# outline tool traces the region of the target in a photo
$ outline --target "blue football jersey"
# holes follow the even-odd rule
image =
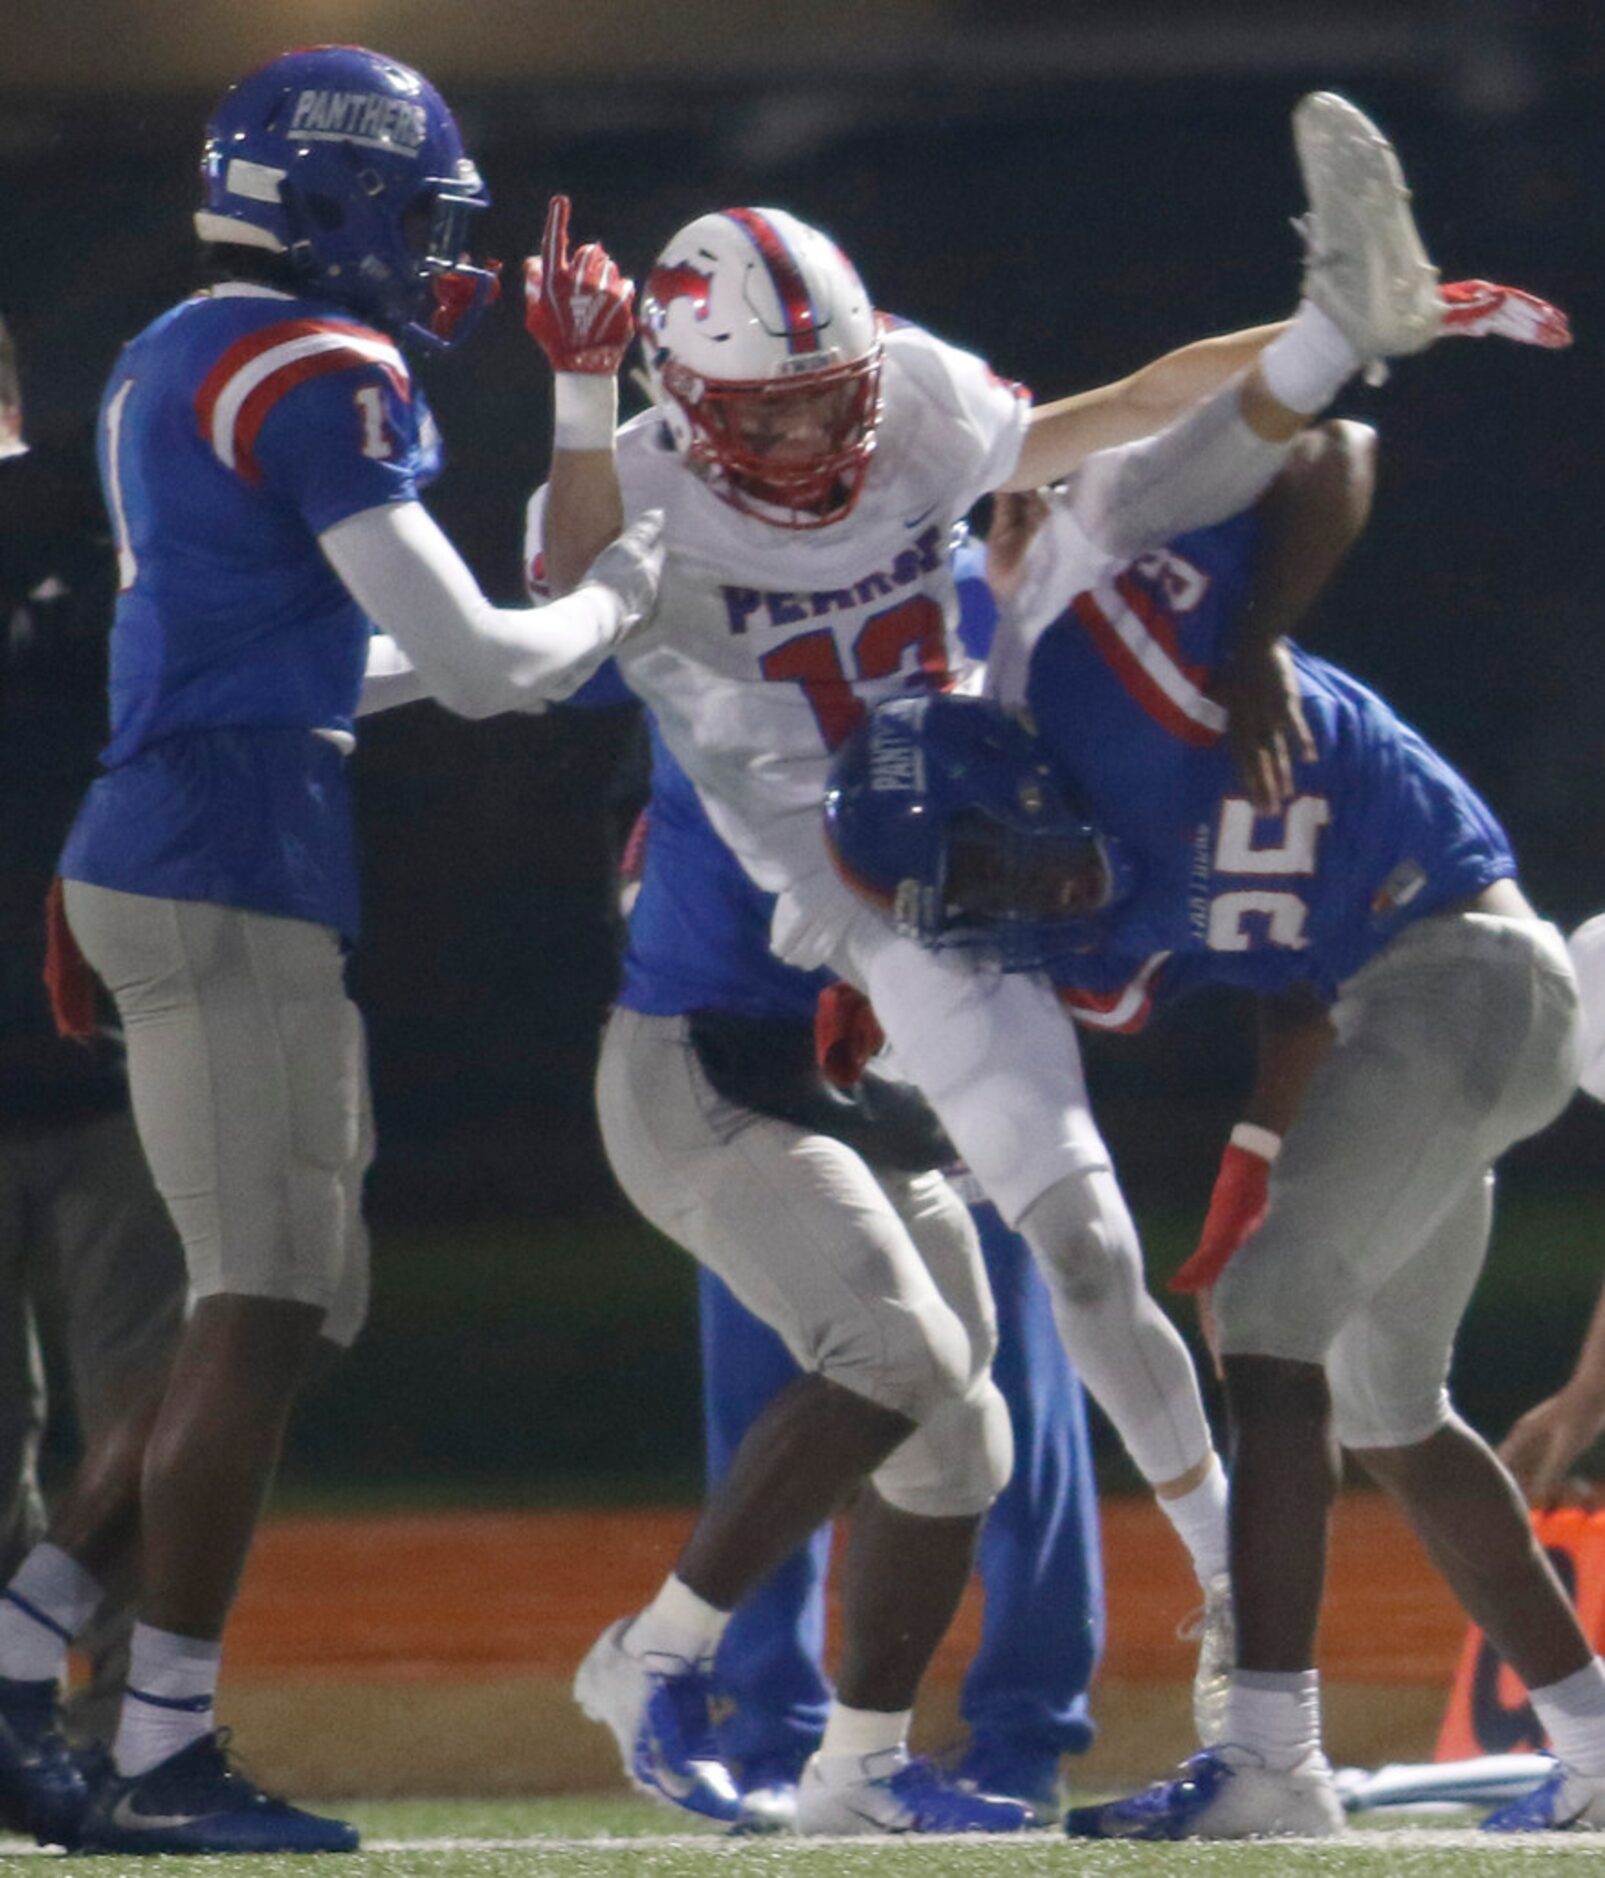
[[[1265,993],[1306,985],[1327,998],[1408,923],[1516,872],[1507,837],[1479,795],[1372,691],[1336,668],[1296,648],[1292,656],[1317,757],[1295,763],[1293,798],[1279,815],[1257,816],[1241,789],[1209,682],[1225,654],[1252,568],[1256,532],[1251,515],[1181,538],[1072,602],[1032,647],[1023,690],[1033,725],[1091,820],[1124,843],[1136,866],[1137,886],[1105,923],[1095,952],[1056,964],[1053,975],[1084,1018],[1111,1028],[1136,1028],[1155,995],[1214,981]]]
[[[357,894],[342,746],[349,748],[370,626],[320,551],[318,534],[360,511],[413,498],[440,468],[436,429],[394,340],[331,306],[257,289],[227,287],[183,301],[140,334],[121,354],[101,404],[100,476],[119,556],[120,584],[110,648],[111,735],[103,766],[62,856],[67,876],[128,892],[218,901],[355,930]]]
[[[706,1009],[811,1023],[819,990],[831,981],[828,972],[804,972],[781,962],[770,950],[769,930],[775,897],[756,888],[714,830],[691,783],[667,749],[651,719],[652,779],[648,808],[649,828],[640,889],[631,913],[619,1002],[628,1008],[659,1016]]]

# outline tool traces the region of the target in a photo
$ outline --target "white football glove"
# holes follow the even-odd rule
[[[600,585],[611,590],[623,602],[624,614],[618,636],[621,640],[640,629],[649,619],[655,607],[665,559],[663,510],[650,508],[627,527],[592,562],[580,585]]]

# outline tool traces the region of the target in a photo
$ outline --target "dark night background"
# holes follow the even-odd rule
[[[1428,244],[1449,279],[1473,274],[1526,285],[1571,311],[1579,343],[1557,356],[1490,341],[1449,343],[1339,406],[1382,429],[1382,478],[1372,527],[1305,637],[1376,685],[1485,791],[1510,826],[1532,898],[1567,925],[1605,904],[1605,675],[1594,547],[1604,520],[1605,27],[1596,5],[1172,6],[928,0],[900,45],[897,8],[872,5],[828,19],[811,48],[787,16],[785,60],[767,64],[759,30],[707,60],[654,58],[650,31],[631,70],[618,38],[542,83],[539,38],[439,66],[405,6],[387,37],[386,8],[302,7],[258,48],[354,36],[423,65],[446,89],[495,195],[484,246],[513,262],[536,242],[548,193],[572,195],[576,239],[599,237],[638,280],[671,229],[703,209],[741,201],[781,205],[829,229],[855,259],[878,303],[975,348],[1047,399],[1110,378],[1189,338],[1282,316],[1296,299],[1300,195],[1286,119],[1303,90],[1338,88],[1376,116],[1401,149]],[[370,725],[358,760],[368,925],[355,980],[371,1026],[381,1150],[369,1197],[380,1248],[375,1324],[348,1377],[309,1409],[300,1449],[308,1469],[407,1476],[481,1465],[538,1477],[689,1464],[695,1445],[686,1268],[631,1223],[602,1166],[588,1096],[597,1027],[612,987],[610,840],[631,793],[629,712],[463,725],[424,705]],[[66,450],[85,434],[118,344],[188,288],[198,132],[215,91],[142,74],[125,89],[73,89],[70,58],[25,85],[29,60],[0,60],[0,306],[17,337],[31,437]],[[543,476],[548,430],[545,366],[505,306],[460,357],[419,365],[447,440],[449,467],[430,502],[491,593],[516,597],[523,498]],[[1219,1006],[1093,1063],[1104,1115],[1144,1225],[1196,1222],[1245,1064],[1236,1011]],[[1511,1368],[1480,1405],[1496,1421],[1554,1382],[1598,1280],[1598,1254],[1581,1245],[1529,1363]],[[1550,1136],[1518,1154],[1515,1189],[1597,1193],[1604,1120],[1579,1103]],[[73,32],[140,19],[129,5],[66,8]],[[540,1452],[485,1437],[486,1414],[536,1426]],[[427,1435],[407,1417],[422,1369],[438,1423]],[[440,1431],[473,1387],[490,1392],[455,1433]]]

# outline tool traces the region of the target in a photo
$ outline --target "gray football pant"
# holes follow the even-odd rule
[[[244,1295],[311,1303],[326,1310],[322,1335],[342,1345],[352,1342],[366,1314],[369,1258],[359,1202],[373,1142],[362,1023],[344,988],[339,935],[322,926],[226,906],[122,893],[68,880],[64,900],[74,937],[116,1002],[125,1032],[135,1122],[155,1180],[183,1241],[191,1296]]]
[[[873,1170],[844,1143],[729,1103],[710,1086],[687,1035],[687,1019],[617,1009],[605,1030],[597,1081],[598,1114],[609,1162],[624,1192],[646,1218],[720,1277],[744,1306],[777,1332],[798,1364],[909,1418],[919,1426],[873,1476],[882,1497],[906,1512],[933,1518],[981,1513],[1006,1483],[1013,1462],[1007,1410],[990,1377],[997,1321],[970,1212],[939,1173],[899,1175]]]
[[[1222,1346],[1226,1354],[1271,1356],[1325,1365],[1332,1393],[1335,1432],[1345,1446],[1410,1446],[1430,1436],[1450,1415],[1447,1379],[1454,1336],[1487,1252],[1492,1162],[1506,1147],[1543,1127],[1561,1111],[1575,1088],[1579,1064],[1576,983],[1560,933],[1546,922],[1481,914],[1431,916],[1409,928],[1343,986],[1332,1016],[1338,1039],[1313,1078],[1272,1169],[1265,1223],[1229,1264],[1215,1295]]]

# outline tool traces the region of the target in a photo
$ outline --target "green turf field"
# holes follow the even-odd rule
[[[1580,1873],[1579,1859],[1600,1859],[1605,1849],[1597,1835],[1516,1838],[1494,1842],[1476,1837],[1473,1814],[1369,1820],[1342,1844],[1175,1845],[1089,1844],[1050,1831],[1009,1837],[857,1840],[736,1839],[685,1829],[694,1823],[642,1801],[569,1798],[510,1803],[412,1801],[353,1805],[341,1811],[361,1826],[367,1850],[319,1868],[344,1878],[612,1878],[647,1872],[659,1878],[714,1872],[720,1878],[828,1874],[849,1878],[1035,1878],[1036,1874],[1084,1874],[1086,1878],[1144,1878],[1148,1874],[1188,1873],[1188,1878],[1271,1878],[1279,1874],[1331,1873],[1343,1878],[1492,1878],[1498,1874]],[[310,1869],[306,1859],[256,1857],[224,1859],[83,1859],[38,1853],[54,1871],[80,1871],[90,1878],[170,1872],[205,1878],[281,1878]],[[0,1854],[28,1852],[19,1842],[0,1842]]]

